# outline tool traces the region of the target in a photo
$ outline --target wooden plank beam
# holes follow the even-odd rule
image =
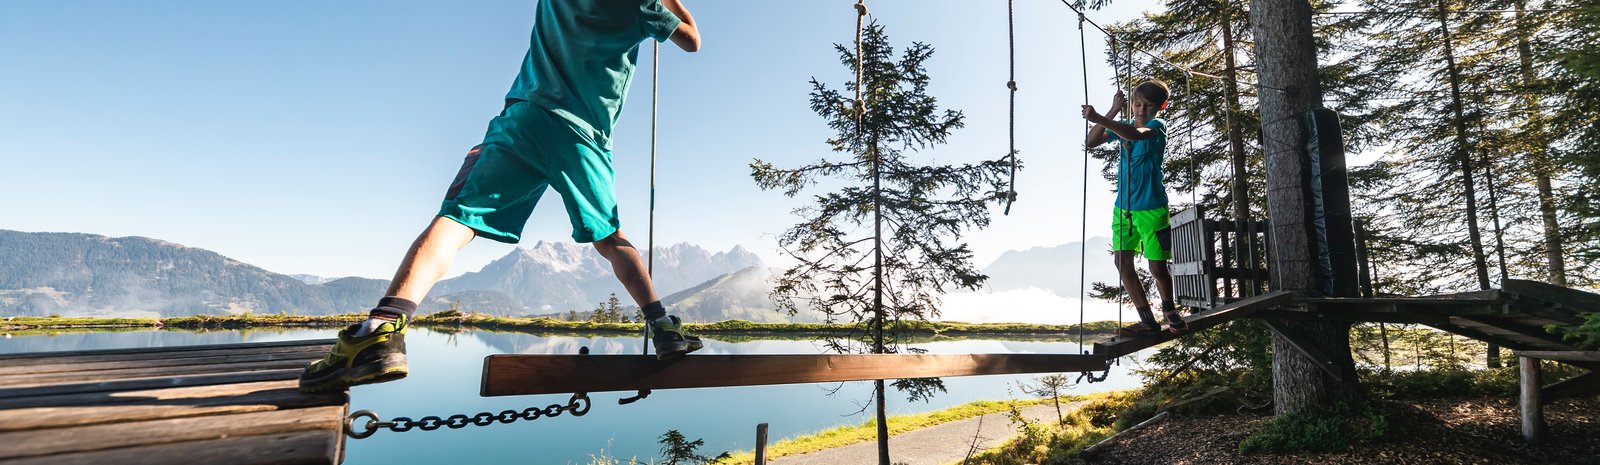
[[[1277,321],[1264,318],[1263,322],[1268,326],[1270,330],[1284,338],[1294,348],[1303,355],[1314,362],[1316,366],[1336,381],[1341,381],[1350,378],[1350,374],[1338,366],[1331,357],[1319,349],[1299,332],[1288,327]]]
[[[0,460],[158,444],[231,437],[275,434],[304,431],[342,431],[345,407],[341,405],[287,410],[94,425],[62,429],[58,428],[0,433],[0,444],[8,444],[0,449]]]
[[[693,355],[664,362],[647,355],[491,355],[485,358],[481,390],[481,396],[492,396],[611,391],[814,383],[910,378],[1009,374],[1098,371],[1107,369],[1107,359],[1096,355],[1015,354],[823,355]]]
[[[58,405],[57,401],[73,402],[75,397],[85,395],[51,396],[29,398],[34,406],[0,409],[0,432],[124,422],[302,408],[345,404],[349,399],[343,392],[328,394],[300,394],[297,381],[274,381],[276,382],[235,384],[159,390],[121,392],[108,396],[107,403],[92,405]]]
[[[5,462],[8,465],[172,465],[178,457],[183,463],[204,464],[255,465],[305,465],[338,463],[342,444],[342,434],[336,430],[326,430],[224,438],[135,447],[24,458]]]
[[[1408,324],[1449,324],[1449,316],[1438,315],[1409,313],[1371,312],[1348,311],[1332,312],[1317,312],[1298,309],[1294,307],[1278,307],[1277,309],[1265,311],[1254,316],[1258,319],[1281,319],[1311,321],[1377,322]]]
[[[1184,321],[1188,324],[1191,332],[1203,330],[1232,320],[1249,316],[1290,302],[1290,293],[1283,291],[1275,291],[1224,305],[1185,317]],[[1120,338],[1114,337],[1108,340],[1095,342],[1093,346],[1094,354],[1112,358],[1120,357],[1181,337],[1164,331],[1154,335],[1134,338]]]
[[[1506,338],[1481,332],[1473,328],[1463,327],[1447,323],[1445,324],[1429,324],[1432,328],[1477,340],[1497,344],[1515,350],[1522,350],[1537,349],[1541,347],[1535,347],[1520,341]]]
[[[1488,319],[1452,316],[1449,321],[1452,325],[1477,331],[1486,334],[1518,342],[1521,347],[1554,350],[1568,350],[1572,348],[1558,340],[1556,336],[1545,332],[1541,329],[1522,328]]]
[[[292,369],[303,369],[313,360],[320,357],[313,355],[303,355],[292,359],[233,364],[213,364],[190,366],[172,366],[145,368],[132,368],[78,372],[51,373],[26,376],[15,375],[0,377],[0,388],[17,388],[89,381],[104,382],[131,379],[157,378],[216,373],[230,373]]]
[[[1518,351],[1517,356],[1525,356],[1549,360],[1564,361],[1577,361],[1600,362],[1600,351]]]
[[[1600,294],[1597,294],[1535,281],[1512,279],[1507,279],[1502,281],[1502,288],[1504,292],[1557,303],[1565,308],[1577,311],[1587,311],[1591,312],[1600,311]]]
[[[7,354],[0,355],[0,366],[11,366],[23,364],[57,363],[65,359],[78,359],[85,356],[102,356],[101,361],[170,358],[193,352],[214,352],[208,355],[220,353],[241,353],[253,351],[266,351],[278,348],[310,346],[331,347],[336,341],[332,339],[282,341],[166,347],[42,352]]]
[[[292,350],[261,353],[233,353],[216,355],[143,360],[98,361],[92,356],[77,360],[49,364],[0,367],[0,378],[16,375],[35,376],[43,374],[75,372],[95,372],[103,370],[209,365],[226,365],[289,360],[309,362],[320,358],[327,353],[329,347],[317,346],[305,346]]]
[[[1600,371],[1591,371],[1548,386],[1543,387],[1543,391],[1540,397],[1541,404],[1548,404],[1553,401],[1568,398],[1572,398],[1593,395],[1600,392]]]
[[[0,399],[18,398],[36,396],[99,392],[218,384],[297,379],[304,370],[300,368],[290,369],[168,377],[121,380],[120,381],[90,382],[0,389]]]

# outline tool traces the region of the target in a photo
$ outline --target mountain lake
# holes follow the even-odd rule
[[[634,393],[592,393],[593,408],[585,417],[564,416],[507,424],[397,433],[382,429],[369,439],[347,439],[344,464],[355,465],[464,462],[538,464],[587,464],[601,454],[627,461],[659,459],[658,437],[675,428],[690,440],[704,439],[703,454],[754,449],[756,424],[769,423],[769,444],[839,426],[860,424],[872,418],[870,382],[663,390],[629,406],[615,402]],[[598,354],[638,353],[643,342],[637,337],[533,334],[476,330],[450,333],[415,326],[408,331],[409,379],[351,389],[351,412],[369,408],[384,419],[492,412],[567,402],[567,394],[486,398],[478,396],[483,357],[493,354],[575,354],[585,345]],[[0,337],[0,353],[153,347],[331,338],[335,329],[257,329],[199,332],[154,330],[71,332]],[[913,414],[939,410],[975,400],[1028,399],[1017,384],[1037,379],[1039,374],[944,378],[947,391],[926,402],[909,402],[895,390],[888,393],[889,415]],[[912,344],[931,353],[1079,353],[1079,346],[1071,341],[1020,338],[949,340]],[[706,354],[803,354],[824,353],[818,341],[763,339],[732,342],[706,338]],[[1076,384],[1067,394],[1080,394],[1139,387],[1143,380],[1131,371],[1138,362],[1131,356],[1114,367],[1106,382]]]

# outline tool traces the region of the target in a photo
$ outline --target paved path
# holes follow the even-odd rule
[[[941,465],[960,462],[972,450],[974,435],[979,437],[976,451],[983,451],[1000,445],[1018,433],[1018,426],[1010,423],[1009,412],[1001,412],[945,423],[892,436],[890,440],[890,455],[893,463],[913,465]],[[784,456],[767,460],[772,465],[845,465],[877,463],[877,444],[874,440],[805,454]],[[1021,414],[1031,422],[1056,421],[1056,412],[1052,403],[1021,408]],[[1082,402],[1061,405],[1063,413],[1069,413],[1081,406]]]

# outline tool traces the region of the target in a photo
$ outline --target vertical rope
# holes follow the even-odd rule
[[[1008,0],[1008,33],[1009,73],[1007,85],[1009,92],[1009,120],[1008,125],[1009,147],[1008,157],[1010,162],[1008,187],[1006,194],[1006,205],[1003,214],[1008,215],[1017,196],[1017,192],[1015,188],[1015,177],[1018,162],[1015,135],[1016,119],[1015,115],[1017,84],[1015,78],[1015,63],[1014,16],[1014,0]]]
[[[1200,178],[1200,174],[1196,167],[1194,143],[1195,131],[1192,126],[1186,138],[1188,143],[1189,159],[1189,166],[1194,183],[1191,193],[1191,203],[1193,207],[1198,207],[1197,192],[1201,188],[1202,182]],[[1184,96],[1186,100],[1193,101],[1191,82],[1193,75],[1186,72],[1184,80],[1185,88]],[[1171,132],[1170,126],[1167,132]]]
[[[1082,182],[1083,186],[1080,221],[1080,257],[1079,308],[1080,318],[1078,330],[1078,344],[1081,353],[1084,343],[1085,300],[1086,296],[1085,287],[1087,227],[1087,199],[1088,187],[1087,182],[1089,170],[1090,149],[1086,141],[1083,151],[1083,161]],[[1078,28],[1080,35],[1080,61],[1083,77],[1084,105],[1089,105],[1089,95],[1085,36],[1083,26],[1086,19],[1080,12],[1079,17]],[[1084,123],[1086,137],[1092,127],[1086,119]],[[1119,307],[1119,328],[1120,326],[1120,305]]]
[[[652,41],[651,109],[650,164],[649,211],[647,241],[647,274],[653,278],[653,263],[654,249],[653,244],[656,179],[658,104],[658,88],[660,59],[659,42]],[[642,347],[642,354],[648,355],[650,346],[649,323],[645,321],[641,328],[644,340]]]
[[[648,250],[647,267],[648,274],[653,277],[653,260],[654,252],[653,243],[655,202],[656,198],[656,173],[658,122],[658,88],[660,57],[659,42],[652,42],[653,47],[652,60],[651,93],[650,179],[649,202],[649,221],[647,245]]]

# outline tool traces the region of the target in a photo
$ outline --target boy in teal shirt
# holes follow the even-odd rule
[[[1172,280],[1167,264],[1171,256],[1171,235],[1167,198],[1161,172],[1167,136],[1164,122],[1154,116],[1166,106],[1169,96],[1168,86],[1160,80],[1150,80],[1135,87],[1129,122],[1115,120],[1128,102],[1119,89],[1106,116],[1098,114],[1092,105],[1083,105],[1083,118],[1095,124],[1086,138],[1086,144],[1092,148],[1113,139],[1124,142],[1119,158],[1118,172],[1119,188],[1113,212],[1113,251],[1121,280],[1140,317],[1140,322],[1118,330],[1118,335],[1128,337],[1151,334],[1162,330],[1153,315],[1143,287],[1134,269],[1134,255],[1140,251],[1148,261],[1151,274],[1162,299],[1163,315],[1171,332],[1180,333],[1188,328],[1173,303]]]
[[[547,187],[560,194],[573,229],[573,240],[593,243],[646,316],[659,359],[674,358],[702,348],[699,338],[685,335],[678,317],[666,315],[638,252],[620,230],[611,163],[611,135],[632,78],[642,40],[672,41],[687,52],[697,51],[701,42],[694,20],[679,0],[539,0],[529,50],[507,97],[504,111],[491,121],[482,143],[471,149],[445,195],[438,215],[409,249],[386,294],[369,313],[369,319],[343,330],[329,356],[307,367],[299,382],[302,392],[342,390],[353,385],[390,381],[407,376],[403,332],[420,302],[453,261],[458,251],[476,236],[507,243],[519,243],[524,224]]]

